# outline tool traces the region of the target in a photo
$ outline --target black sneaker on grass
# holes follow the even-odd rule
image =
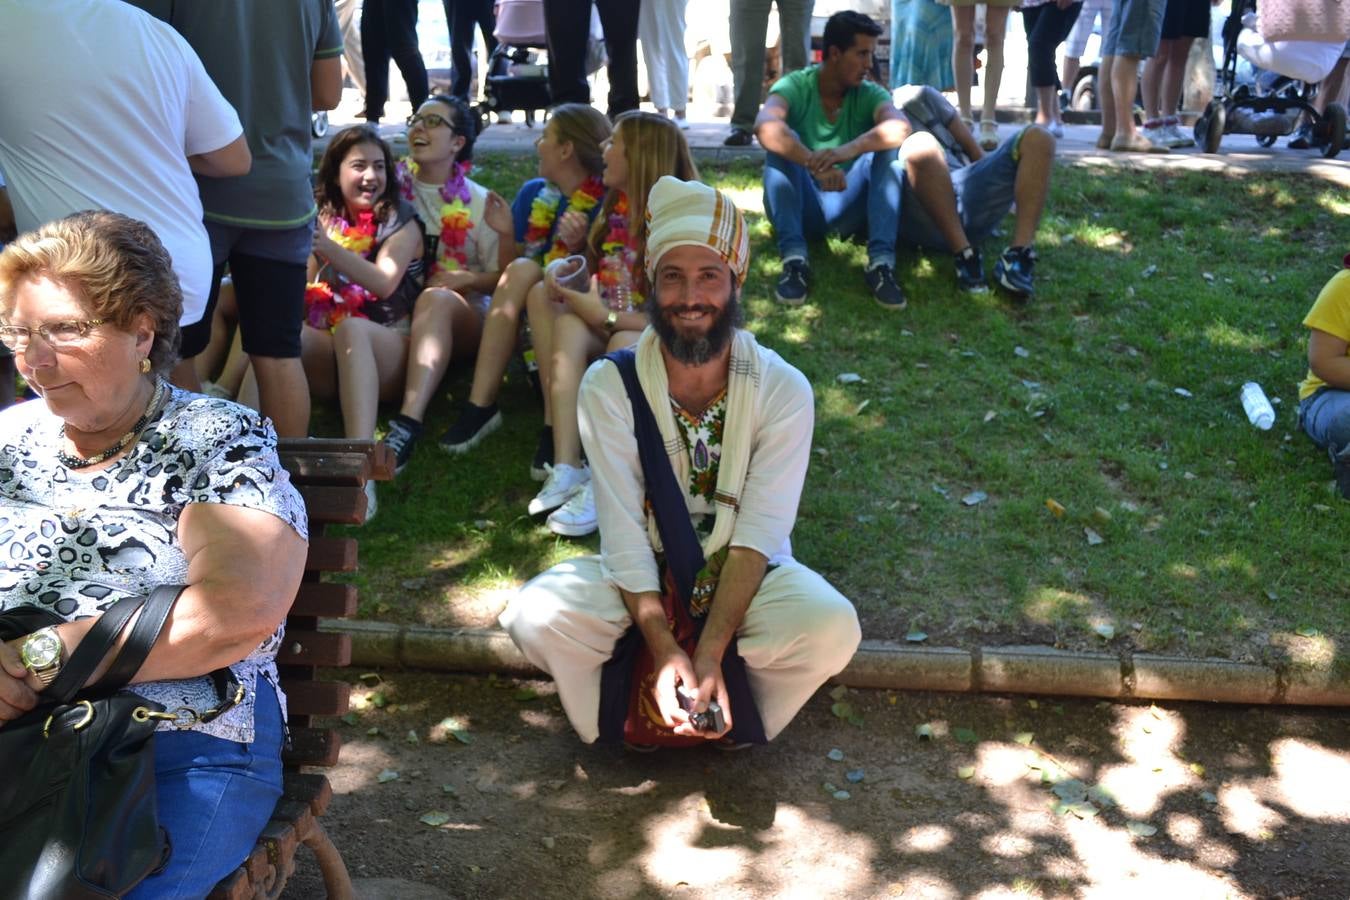
[[[983,293],[988,290],[988,286],[983,269],[981,256],[977,248],[968,247],[954,256],[954,260],[958,286],[964,291],[971,293]]]
[[[420,437],[423,431],[422,423],[409,417],[399,414],[389,420],[384,442],[396,455],[395,475],[401,473],[411,457],[415,443]]]
[[[530,472],[532,480],[542,483],[548,476],[548,472],[554,461],[553,428],[547,425],[540,429],[537,445],[532,462]]]
[[[782,272],[776,286],[776,298],[778,302],[791,306],[801,306],[807,298],[810,270],[806,260],[799,258],[790,258],[782,262]]]
[[[502,424],[502,417],[496,402],[485,408],[466,401],[458,419],[445,433],[440,440],[440,446],[446,451],[460,454],[468,452]]]
[[[890,264],[879,264],[865,271],[865,281],[876,302],[884,308],[897,311],[905,309],[907,305],[907,300],[901,288],[895,280],[893,268]]]
[[[994,277],[997,283],[1020,301],[1025,302],[1034,294],[1033,271],[1037,258],[1033,248],[1027,247],[1008,247],[995,262]]]

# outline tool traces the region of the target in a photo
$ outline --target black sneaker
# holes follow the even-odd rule
[[[466,402],[458,420],[445,432],[440,441],[440,445],[444,450],[454,453],[466,453],[501,425],[502,417],[496,402],[486,408],[478,406],[470,402]]]
[[[399,413],[388,422],[387,431],[383,442],[396,454],[395,475],[401,473],[411,457],[415,443],[420,437],[423,431],[422,423]]]
[[[1021,301],[1027,300],[1034,294],[1033,269],[1037,258],[1034,249],[1027,247],[1008,247],[995,263],[994,276],[997,283]]]
[[[740,128],[733,128],[730,133],[723,141],[723,146],[734,147],[745,147],[750,146],[753,142],[753,135],[750,131]]]
[[[776,286],[776,298],[778,302],[791,306],[801,306],[807,298],[810,270],[806,260],[799,258],[784,260],[781,273]]]
[[[884,308],[898,311],[906,308],[907,300],[901,288],[895,280],[892,266],[888,264],[880,264],[865,271],[865,281],[876,302]]]
[[[554,461],[553,430],[551,426],[544,426],[540,431],[530,471],[531,478],[535,481],[542,482],[548,477],[548,472]]]
[[[1314,148],[1318,146],[1312,125],[1309,121],[1304,121],[1296,131],[1293,137],[1289,141],[1287,146],[1291,149],[1297,149],[1301,150]]]
[[[958,285],[963,290],[970,293],[984,293],[989,289],[983,270],[981,256],[977,248],[968,247],[960,253],[955,255],[954,259]]]

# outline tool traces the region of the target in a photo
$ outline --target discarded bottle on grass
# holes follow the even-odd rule
[[[1275,413],[1272,406],[1260,385],[1255,382],[1247,382],[1241,388],[1241,401],[1245,412],[1251,424],[1262,430],[1271,430],[1275,420]]]

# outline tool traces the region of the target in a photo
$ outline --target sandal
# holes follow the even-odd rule
[[[1111,141],[1110,150],[1117,152],[1162,153],[1170,153],[1167,147],[1154,143],[1144,136],[1136,133],[1127,136],[1118,134]]]

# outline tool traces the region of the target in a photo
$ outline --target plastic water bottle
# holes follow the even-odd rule
[[[633,310],[632,293],[632,277],[630,268],[619,255],[611,255],[605,259],[602,265],[609,273],[604,297],[607,307],[617,312],[629,312]]]
[[[1275,412],[1265,393],[1259,384],[1255,382],[1247,382],[1241,388],[1241,401],[1245,412],[1251,424],[1262,430],[1270,430],[1273,426],[1275,419]]]

